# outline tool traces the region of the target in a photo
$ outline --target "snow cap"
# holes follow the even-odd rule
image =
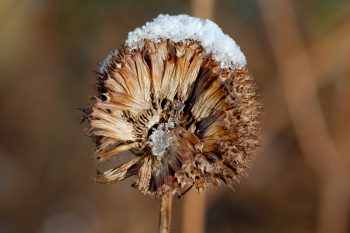
[[[178,42],[190,39],[200,42],[207,54],[212,54],[213,58],[220,64],[222,68],[242,68],[247,64],[246,59],[240,48],[231,37],[223,33],[220,27],[216,24],[208,19],[204,20],[199,18],[189,16],[184,14],[173,16],[161,14],[151,22],[147,22],[144,26],[137,28],[133,31],[129,32],[127,40],[125,42],[127,46],[133,49],[142,48],[144,44],[144,40],[147,39],[158,43],[162,39],[168,39],[177,43]]]

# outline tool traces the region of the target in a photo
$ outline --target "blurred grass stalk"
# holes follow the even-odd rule
[[[184,196],[184,203],[182,217],[182,233],[205,233],[205,209],[206,195],[205,190],[198,194],[197,189],[193,188]],[[202,18],[207,19],[213,19],[214,17],[215,4],[215,0],[191,0],[191,8],[193,16]]]
[[[182,233],[205,233],[205,210],[206,194],[204,190],[200,193],[194,188],[193,188],[185,195],[184,200],[182,218]],[[214,15],[215,0],[191,0],[191,7],[192,15],[196,17],[207,19],[213,19]]]
[[[259,0],[263,19],[271,44],[272,48],[282,81],[289,113],[291,117],[294,128],[305,159],[318,177],[320,184],[320,195],[317,224],[317,233],[346,233],[348,225],[348,199],[349,191],[347,187],[347,173],[344,166],[344,162],[340,156],[328,130],[328,126],[321,108],[317,91],[318,89],[308,54],[299,31],[297,22],[293,7],[289,0]]]
[[[348,63],[350,60],[350,47],[348,43],[348,38],[350,38],[350,17],[348,16],[344,22],[332,29],[330,33],[328,33],[310,46],[307,50],[307,52],[312,59],[312,63],[313,67],[317,67],[317,70],[313,70],[315,75],[318,89],[321,89],[328,85],[332,82],[332,72],[340,67],[349,67]],[[269,141],[272,141],[275,135],[288,124],[289,117],[279,110],[279,108],[274,108],[274,114],[278,116],[278,121],[273,117],[273,124],[268,126],[269,129],[262,132],[266,142],[265,144],[269,144]],[[279,88],[279,81],[275,81],[266,88],[265,93],[275,93],[275,90]],[[349,6],[343,13],[338,16],[340,18],[346,18],[347,11],[350,11],[350,3]],[[338,127],[342,128],[340,131],[348,130],[348,127],[344,127],[339,121]],[[265,95],[264,98],[266,103],[274,101],[272,100],[266,99],[270,97]],[[348,98],[343,98],[340,102],[346,102]],[[337,43],[336,49],[333,43]],[[274,94],[269,98],[275,98]]]

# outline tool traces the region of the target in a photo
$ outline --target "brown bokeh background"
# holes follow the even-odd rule
[[[109,51],[123,43],[129,31],[162,13],[175,14],[185,13],[210,17],[222,27],[223,31],[235,38],[248,60],[248,67],[256,78],[264,104],[262,131],[262,143],[248,177],[243,179],[234,192],[228,188],[220,188],[214,192],[206,193],[205,213],[200,207],[184,208],[184,199],[174,201],[172,232],[185,232],[187,221],[183,217],[205,215],[205,232],[228,233],[292,233],[296,232],[343,233],[349,232],[350,173],[350,5],[348,0],[205,0],[200,1],[178,0],[139,0],[117,1],[69,0],[55,1],[33,0],[0,0],[0,233],[102,233],[123,232],[134,233],[157,232],[159,201],[146,198],[136,190],[131,188],[129,180],[115,186],[106,186],[94,183],[91,179],[96,163],[91,159],[92,143],[84,134],[85,125],[79,125],[81,114],[77,108],[88,105],[90,96],[94,93],[95,76],[93,72]],[[202,224],[200,220],[192,220],[193,233],[196,225]],[[204,8],[209,1],[210,8]]]

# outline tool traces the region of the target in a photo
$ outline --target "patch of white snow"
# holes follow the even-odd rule
[[[151,147],[152,145],[152,151],[153,155],[157,157],[158,159],[162,157],[164,154],[166,150],[170,145],[169,136],[169,130],[175,127],[175,123],[171,120],[169,120],[168,123],[161,123],[158,127],[158,128],[153,130],[152,134],[149,136]]]
[[[161,14],[151,22],[147,22],[144,26],[140,27],[129,33],[126,41],[126,45],[133,49],[139,48],[143,48],[143,41],[147,39],[158,43],[162,39],[168,39],[175,42],[178,42],[190,39],[200,42],[207,54],[211,54],[216,61],[219,62],[222,68],[242,68],[247,64],[246,59],[240,48],[231,37],[223,33],[220,27],[216,24],[208,19],[204,20],[199,18],[189,16],[185,14],[173,16]]]
[[[153,132],[150,136],[151,143],[152,147],[152,151],[153,155],[157,157],[161,157],[164,155],[166,148],[170,147],[170,143],[168,139],[167,132],[162,130],[157,129],[153,131]]]

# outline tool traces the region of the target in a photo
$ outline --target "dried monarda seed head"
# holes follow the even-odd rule
[[[109,184],[118,182],[131,176],[135,179],[133,185],[145,194],[160,196],[169,191],[174,195],[180,195],[193,186],[200,190],[204,188],[224,183],[231,184],[244,174],[252,157],[252,153],[259,143],[257,134],[259,126],[258,117],[259,103],[257,99],[255,82],[247,70],[245,58],[236,43],[228,36],[222,33],[221,29],[213,22],[184,15],[173,16],[161,15],[152,21],[130,33],[124,46],[111,52],[100,67],[98,91],[95,101],[86,114],[90,128],[89,133],[96,142],[96,157],[101,163],[128,150],[134,154],[115,168],[97,173],[96,181]]]

